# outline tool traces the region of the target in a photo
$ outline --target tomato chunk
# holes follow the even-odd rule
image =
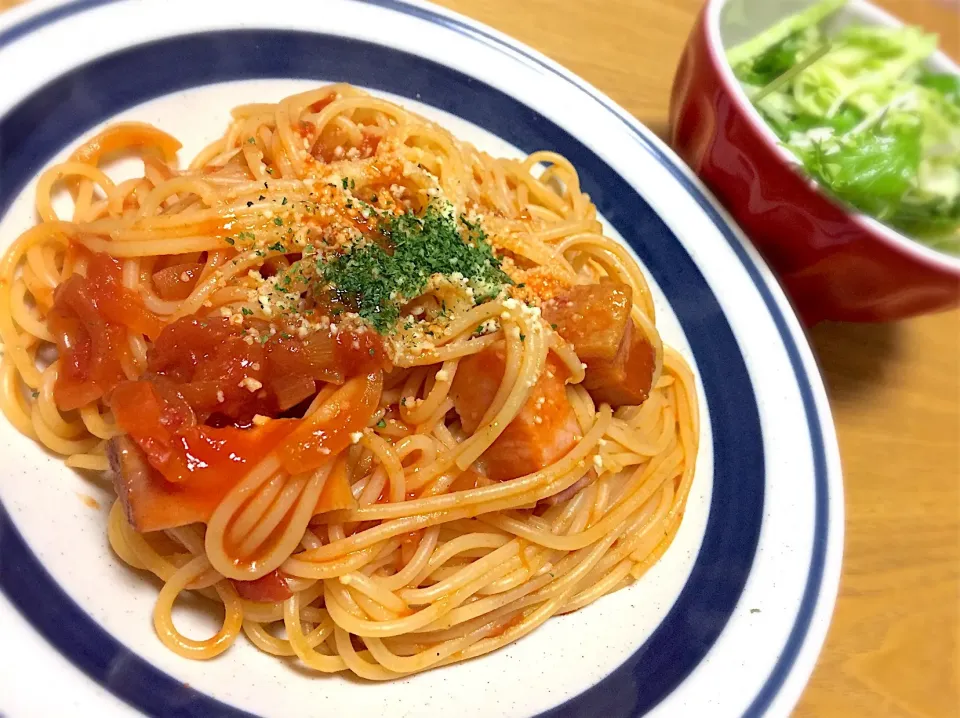
[[[129,522],[137,530],[143,532],[163,530],[198,522],[206,523],[226,495],[256,463],[280,447],[302,420],[272,420],[264,425],[248,429],[195,426],[175,432],[168,452],[158,452],[157,444],[127,434],[108,441],[107,452],[114,474],[114,486]],[[327,479],[314,508],[313,514],[356,507],[344,462],[340,460]]]
[[[54,388],[54,399],[61,410],[77,409],[100,398],[125,377],[121,362],[130,355],[123,326],[108,321],[103,317],[89,283],[80,275],[73,275],[57,288],[53,307],[48,316],[48,325],[54,337],[60,359],[58,376]]]
[[[123,364],[130,356],[127,331],[156,337],[162,327],[161,320],[145,308],[137,293],[123,286],[121,263],[106,254],[94,254],[82,249],[74,249],[71,255],[88,259],[86,276],[73,274],[57,288],[47,321],[60,355],[60,371],[54,389],[54,397],[61,410],[77,409],[102,397],[124,378]]]
[[[176,433],[168,451],[158,451],[156,444],[129,436],[116,437],[108,443],[108,456],[115,474],[114,483],[119,499],[132,526],[140,532],[162,530],[197,522],[206,522],[227,493],[243,478],[247,471],[274,449],[297,424],[297,420],[277,420],[251,429],[201,427],[191,427]]]
[[[139,294],[135,291],[124,286],[122,278],[122,266],[119,260],[107,254],[95,254],[88,265],[86,280],[96,297],[98,307],[104,317],[109,321],[129,328],[135,332],[154,338],[162,331],[163,323],[160,318],[145,308]]]
[[[507,480],[532,473],[553,463],[564,455],[574,446],[581,435],[573,410],[566,396],[565,381],[567,374],[561,363],[549,354],[544,372],[532,388],[527,400],[519,413],[481,457],[488,477],[495,480]],[[455,407],[465,431],[475,431],[500,386],[505,370],[505,348],[501,343],[462,360],[451,390]]]
[[[118,386],[111,398],[111,405],[118,425],[144,452],[150,464],[170,482],[181,483],[195,476],[223,470],[233,470],[260,459],[298,425],[300,421],[291,419],[271,420],[262,425],[246,429],[197,425],[195,417],[188,406],[175,393],[162,396],[157,386],[150,382],[128,382]]]
[[[179,436],[180,432],[195,426],[196,418],[189,406],[177,393],[168,393],[165,399],[151,382],[124,382],[117,386],[111,397],[111,406],[117,423],[144,451],[152,465],[167,476],[172,481],[181,481],[190,473]]]
[[[290,589],[285,576],[278,568],[257,579],[249,581],[230,580],[240,597],[246,600],[257,602],[279,602],[285,600],[293,595]]]
[[[357,507],[358,503],[353,495],[346,469],[347,465],[346,454],[342,453],[327,479],[316,505],[314,514],[318,514],[337,510],[352,509]]]
[[[152,280],[158,294],[162,299],[179,301],[187,299],[190,295],[203,268],[201,263],[178,263],[154,272],[152,276]]]
[[[378,370],[387,363],[379,335],[369,332],[360,333],[316,331],[301,337],[285,331],[280,331],[261,320],[248,318],[240,325],[225,317],[186,317],[166,326],[148,353],[148,380],[157,383],[167,382],[192,409],[200,423],[230,423],[241,426],[249,425],[255,415],[275,417],[313,396],[317,390],[316,382],[342,383],[347,377]]]
[[[306,472],[317,468],[347,448],[351,442],[351,434],[362,431],[369,423],[378,405],[383,383],[381,371],[369,375],[352,379],[333,395],[327,402],[311,415],[305,418],[295,432],[289,437],[281,448],[281,460],[284,468],[292,474]]]

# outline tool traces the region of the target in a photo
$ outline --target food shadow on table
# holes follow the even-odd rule
[[[835,400],[848,399],[871,390],[889,379],[905,352],[903,325],[896,322],[874,323],[822,322],[811,328],[808,335],[817,358],[830,396]]]

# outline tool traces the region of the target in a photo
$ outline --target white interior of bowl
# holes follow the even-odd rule
[[[753,37],[782,19],[815,4],[816,0],[710,0],[706,17],[709,46],[721,71],[721,75],[731,89],[734,96],[766,139],[789,164],[796,165],[797,159],[780,144],[779,140],[747,98],[725,58],[725,51]],[[879,239],[895,245],[922,261],[960,274],[960,258],[933,249],[867,215],[848,208],[855,221]],[[851,0],[828,20],[826,27],[828,34],[852,24],[873,24],[893,27],[903,25],[901,21],[865,0]],[[932,71],[960,74],[960,68],[943,51],[938,51],[928,60],[928,66]],[[819,189],[819,184],[811,179],[810,185]]]

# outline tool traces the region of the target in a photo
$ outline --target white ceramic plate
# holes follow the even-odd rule
[[[153,633],[150,616],[158,587],[120,564],[107,547],[104,529],[110,495],[0,422],[0,637],[0,710],[11,716],[93,714],[217,715],[490,716],[684,716],[787,715],[800,693],[826,632],[838,582],[842,542],[842,489],[836,441],[821,380],[802,331],[770,272],[697,181],[653,135],[598,91],[535,52],[483,26],[433,6],[405,0],[271,0],[268,13],[254,0],[81,0],[67,5],[36,0],[0,19],[0,248],[34,222],[32,199],[36,173],[106,122],[122,118],[153,122],[183,140],[182,161],[224,131],[232,105],[279,98],[310,85],[344,80],[409,105],[491,152],[515,155],[543,148],[561,152],[573,162],[612,233],[629,244],[655,285],[661,332],[696,368],[704,418],[696,479],[679,537],[661,561],[640,581],[489,656],[384,685],[313,675],[258,652],[242,640],[217,660],[197,664],[165,651]],[[178,619],[202,632],[206,618],[179,611]],[[102,509],[90,509],[80,497],[98,498]]]

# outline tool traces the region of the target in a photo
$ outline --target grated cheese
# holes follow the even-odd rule
[[[241,388],[244,388],[253,393],[259,390],[263,386],[261,382],[251,377],[246,377],[237,385]]]

